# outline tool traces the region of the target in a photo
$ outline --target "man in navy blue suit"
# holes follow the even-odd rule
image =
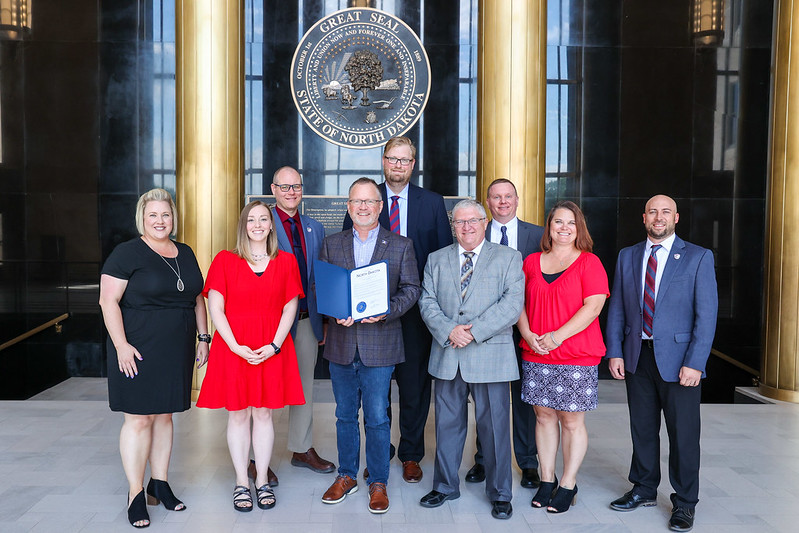
[[[400,136],[389,139],[384,148],[382,162],[385,181],[379,187],[384,206],[379,217],[380,226],[412,239],[421,281],[429,254],[453,243],[451,227],[442,196],[409,183],[415,164],[416,149],[410,138]],[[428,369],[432,337],[421,317],[418,304],[414,304],[401,318],[405,358],[405,362],[395,366],[395,376],[399,392],[399,419],[400,439],[396,454],[403,464],[403,478],[406,482],[415,483],[421,481],[423,473],[419,463],[424,455],[424,430],[429,412],[431,393],[431,380]],[[348,214],[344,221],[344,229],[352,228],[352,222]]]
[[[521,253],[523,259],[533,253],[540,252],[540,242],[544,232],[543,227],[519,220],[516,215],[519,202],[518,194],[514,183],[505,178],[497,178],[487,187],[486,202],[492,217],[486,236],[489,241],[509,246]],[[522,471],[520,485],[526,488],[536,488],[540,482],[535,435],[536,418],[533,406],[522,401],[521,396],[521,379],[511,381],[513,441],[513,449],[517,464]],[[475,464],[466,474],[465,481],[475,483],[484,481],[486,476],[480,440],[478,433],[476,445]],[[519,344],[521,337],[515,325],[513,333],[519,371],[521,376],[521,348]]]
[[[316,300],[313,290],[314,284],[313,261],[318,258],[325,232],[322,224],[310,217],[299,214],[299,205],[303,196],[301,175],[293,168],[287,166],[279,169],[274,173],[271,188],[276,200],[273,217],[280,250],[293,254],[297,259],[302,279],[305,296],[298,304],[298,314],[291,331],[295,346],[302,385],[306,401],[304,405],[289,406],[288,448],[293,452],[291,462],[295,466],[305,467],[320,473],[329,473],[335,471],[335,465],[319,456],[313,447],[313,399],[314,373],[319,345],[324,342],[323,318],[317,313]]]
[[[609,307],[606,336],[610,372],[614,378],[626,380],[633,448],[629,480],[634,485],[631,490],[609,505],[616,511],[631,511],[639,506],[655,506],[660,481],[659,440],[661,410],[665,419],[670,443],[669,476],[674,492],[670,497],[673,508],[668,528],[675,531],[691,531],[699,489],[701,381],[715,335],[718,301],[713,255],[710,250],[685,242],[674,233],[679,217],[676,204],[669,196],[656,195],[647,202],[643,218],[648,237],[645,241],[624,249],[619,253]]]

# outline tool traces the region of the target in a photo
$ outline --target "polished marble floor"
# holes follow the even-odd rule
[[[432,412],[427,429],[428,453],[422,463],[426,475],[420,484],[408,484],[401,480],[401,464],[393,460],[389,485],[390,511],[378,517],[367,512],[368,492],[363,489],[336,505],[325,505],[319,499],[335,477],[292,466],[286,446],[287,411],[276,412],[276,445],[272,465],[281,480],[276,492],[278,503],[273,510],[238,513],[232,509],[230,494],[234,479],[225,442],[225,412],[194,408],[175,417],[175,444],[169,482],[189,508],[179,513],[165,511],[162,507],[149,507],[153,532],[451,532],[636,532],[667,531],[670,486],[663,481],[656,506],[622,514],[608,509],[608,503],[628,489],[626,478],[631,448],[623,385],[617,382],[601,381],[599,409],[586,417],[591,443],[578,482],[580,488],[577,504],[566,514],[554,515],[529,506],[532,491],[518,487],[519,472],[515,470],[514,514],[509,521],[493,520],[481,484],[462,484],[462,497],[433,510],[419,507],[418,499],[431,489],[434,452]],[[127,488],[118,455],[118,434],[122,417],[108,410],[103,379],[73,378],[25,402],[0,402],[0,532],[133,532],[127,522],[124,505]],[[704,405],[703,414],[701,489],[695,532],[799,532],[799,406],[787,404],[748,405]],[[328,381],[317,381],[315,413],[315,447],[325,458],[336,459],[334,407]],[[472,465],[473,434],[470,430],[461,475]],[[661,465],[667,480],[665,460]]]

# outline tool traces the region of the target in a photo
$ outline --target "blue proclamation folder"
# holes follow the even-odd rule
[[[389,261],[385,260],[351,270],[316,259],[314,263],[315,288],[318,313],[340,319],[345,319],[351,316],[367,312],[366,316],[361,316],[355,321],[388,313],[390,309],[390,295],[386,289],[387,298],[385,305],[371,313],[365,308],[365,302],[354,302],[351,289],[351,279],[354,273],[384,262],[387,270]]]

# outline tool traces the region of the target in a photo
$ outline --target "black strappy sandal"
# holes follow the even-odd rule
[[[136,528],[145,528],[150,526],[150,520],[145,501],[145,493],[143,488],[129,504],[127,512],[129,521],[132,526]],[[143,522],[146,521],[146,524],[136,525],[137,522]]]
[[[182,511],[186,509],[185,504],[174,495],[169,485],[166,481],[151,478],[148,484],[146,492],[148,504],[156,506],[163,502],[165,509],[173,511]]]
[[[268,482],[260,487],[256,488],[257,498],[257,503],[258,507],[265,510],[273,508],[276,504],[276,499],[273,491]]]
[[[234,487],[233,496],[233,506],[236,511],[243,512],[248,512],[252,511],[252,496],[249,487],[238,485]]]

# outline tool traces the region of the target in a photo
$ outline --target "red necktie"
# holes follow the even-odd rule
[[[657,244],[651,247],[651,251],[647,265],[645,279],[645,287],[643,301],[643,331],[645,335],[652,337],[653,327],[653,321],[655,302],[655,282],[657,270],[657,258],[656,253],[662,246]]]
[[[400,197],[396,195],[391,196],[392,203],[391,203],[389,215],[390,221],[390,230],[395,233],[400,234],[400,221],[399,208],[398,201]]]

